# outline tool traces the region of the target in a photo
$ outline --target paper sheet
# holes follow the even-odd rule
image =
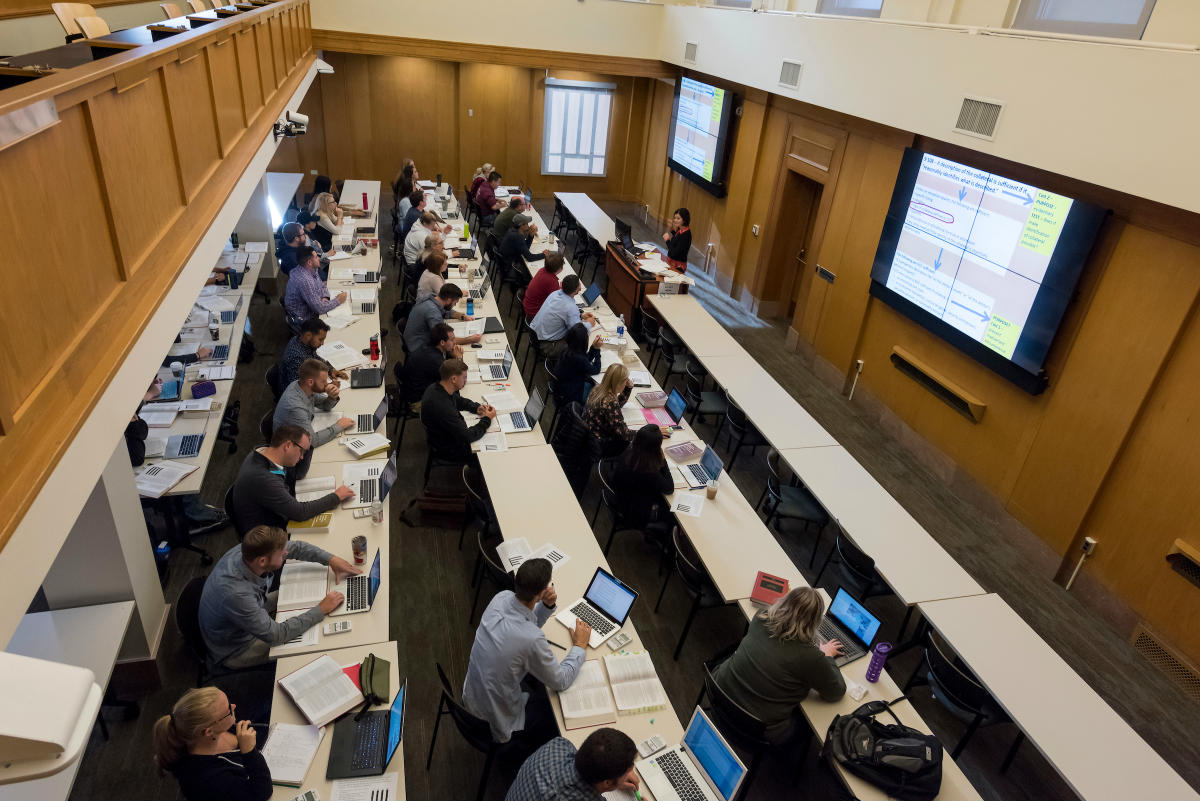
[[[689,493],[676,493],[674,502],[670,511],[677,514],[683,514],[696,517],[700,517],[704,504],[705,496],[699,494]]]
[[[264,242],[246,242],[244,248],[246,253],[267,253],[267,242],[263,241]]]
[[[326,727],[281,723],[272,724],[266,743],[261,747],[261,752],[269,768],[272,781],[296,785],[301,784],[318,749]]]
[[[503,431],[496,431],[487,433],[475,443],[479,452],[506,452],[508,448],[506,437]]]
[[[149,408],[145,407],[138,415],[149,427],[156,428],[168,428],[173,424],[178,412],[174,410],[152,410]]]
[[[483,397],[486,402],[494,407],[499,412],[508,412],[521,410],[525,404],[509,391],[502,391],[504,392],[485,393]]]
[[[363,778],[333,780],[331,786],[331,801],[397,801],[398,773],[385,773],[379,776]]]
[[[311,627],[286,643],[275,647],[279,649],[294,649],[318,646],[320,637],[319,632],[320,624]],[[282,622],[304,613],[307,609],[296,609],[278,612],[276,616],[277,622]]]
[[[499,543],[496,549],[502,565],[511,571],[515,571],[524,560],[530,555],[531,551],[527,538],[521,537]]]
[[[211,366],[196,368],[195,373],[197,380],[234,380],[236,373],[236,367],[232,365],[222,365],[220,366]]]
[[[135,485],[140,495],[153,498],[159,498],[177,484],[188,475],[199,468],[195,465],[189,465],[169,460],[144,466],[135,470]]]
[[[148,437],[145,441],[145,458],[154,458],[164,456],[167,442],[166,437]]]
[[[528,558],[541,558],[546,559],[551,562],[552,570],[556,570],[562,565],[570,560],[570,556],[549,542],[542,546],[530,554]]]
[[[304,502],[323,497],[335,489],[336,483],[334,476],[321,476],[319,477],[310,477],[296,482],[295,489],[295,496],[298,501]]]
[[[589,660],[584,663],[571,687],[558,694],[564,719],[591,717],[615,712],[613,701],[605,674],[599,660]]]

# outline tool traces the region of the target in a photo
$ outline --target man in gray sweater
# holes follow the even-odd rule
[[[270,648],[287,642],[318,623],[344,602],[344,596],[338,592],[329,592],[319,604],[283,622],[274,620],[278,593],[268,592],[274,572],[281,569],[286,558],[320,563],[333,569],[337,580],[362,572],[341,558],[333,556],[319,547],[298,541],[288,541],[287,532],[280,528],[259,525],[247,533],[242,543],[231,548],[218,562],[205,582],[199,609],[199,623],[208,652],[209,666],[215,668],[240,669],[268,662]]]
[[[301,426],[309,435],[313,449],[331,441],[343,431],[354,427],[355,421],[348,417],[342,417],[332,424],[317,431],[313,430],[312,423],[317,410],[331,411],[339,400],[339,386],[334,382],[330,381],[327,364],[317,359],[309,359],[300,364],[296,380],[285,389],[276,406],[273,417],[273,429],[288,424]],[[296,478],[304,478],[308,471],[311,460],[310,450],[296,467]]]

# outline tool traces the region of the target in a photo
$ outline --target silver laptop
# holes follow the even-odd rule
[[[713,447],[707,447],[699,462],[686,465],[681,467],[684,478],[688,481],[689,487],[694,489],[705,487],[710,480],[715,480],[719,478],[723,468],[723,462]]]
[[[381,501],[386,498],[397,475],[396,455],[395,452],[384,464],[376,461],[346,464],[343,468],[343,483],[355,491],[355,497],[343,503],[342,508],[350,509],[370,506],[377,500]]]
[[[168,438],[163,458],[170,459],[190,458],[199,455],[204,437],[203,433],[187,434],[173,435]]]
[[[370,611],[381,584],[381,574],[380,551],[378,548],[368,575],[353,575],[329,587],[329,591],[335,591],[343,594],[345,602],[331,613],[330,616],[358,613]]]
[[[632,606],[638,595],[637,591],[622,582],[603,568],[598,567],[583,597],[555,616],[557,620],[568,628],[574,628],[578,619],[582,619],[592,627],[588,647],[596,648],[619,631],[628,618]]]
[[[520,433],[532,430],[539,420],[544,409],[544,403],[540,391],[535,388],[531,393],[527,403],[522,411],[498,413],[496,419],[501,429],[505,434]]]
[[[685,733],[683,742],[650,757],[636,762],[635,766],[646,785],[658,801],[732,801],[746,777],[746,768],[706,714],[697,706]]]
[[[479,366],[480,374],[483,381],[493,380],[495,381],[507,379],[509,377],[513,360],[513,356],[510,349],[506,347],[503,351],[501,356],[502,364],[484,364]]]
[[[388,410],[388,403],[386,394],[381,400],[376,410],[372,413],[360,413],[356,415],[356,424],[355,428],[343,433],[348,434],[365,434],[374,433],[379,427],[387,416]]]
[[[490,283],[489,279],[485,277],[478,287],[469,289],[469,297],[474,300],[482,300],[486,295],[490,288]]]

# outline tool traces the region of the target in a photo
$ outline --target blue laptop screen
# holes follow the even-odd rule
[[[369,574],[369,602],[372,606],[373,604],[381,583],[380,552],[378,548]]]
[[[602,569],[597,570],[585,594],[585,599],[591,604],[605,613],[611,618],[617,621],[624,622],[634,601],[637,596],[636,592]]]
[[[723,463],[713,447],[707,447],[699,463],[712,480],[719,478],[723,467]]]
[[[390,710],[389,721],[389,730],[385,764],[389,763],[402,738],[405,693],[407,685],[405,682],[400,688]]]
[[[682,419],[683,415],[686,410],[686,401],[677,389],[673,389],[668,398],[665,405],[665,409],[675,423],[679,423]]]
[[[731,799],[745,771],[736,755],[725,743],[704,714],[697,709],[685,734],[684,743],[725,800]]]
[[[598,283],[593,283],[583,294],[584,305],[589,306],[598,298],[601,292],[601,288]]]
[[[840,624],[864,644],[870,646],[880,626],[881,621],[869,612],[843,589],[839,588],[830,607],[830,612]]]

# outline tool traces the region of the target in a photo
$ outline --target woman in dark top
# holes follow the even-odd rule
[[[686,273],[687,267],[687,262],[692,240],[690,229],[690,211],[686,208],[677,208],[674,213],[671,224],[670,230],[663,235],[663,239],[667,246],[667,256],[665,260],[671,268],[681,273]]]
[[[652,423],[637,429],[629,449],[622,456],[612,477],[612,489],[616,492],[620,508],[630,526],[641,529],[661,528],[660,517],[665,517],[662,511],[666,504],[663,496],[674,491],[674,482],[662,450],[663,436],[661,429]]]
[[[586,397],[592,385],[590,377],[600,374],[601,353],[597,347],[588,348],[589,334],[587,326],[582,323],[577,323],[567,330],[564,340],[566,349],[559,358],[555,371],[559,396],[569,403],[575,401],[586,402]]]
[[[188,690],[175,705],[171,713],[158,719],[153,730],[155,761],[161,769],[168,770],[175,776],[186,799],[193,801],[204,799],[222,799],[226,801],[266,801],[273,793],[269,768],[256,745],[256,733],[249,720],[236,720],[236,706],[230,703],[224,692],[214,686]]]
[[[628,370],[622,363],[615,363],[609,366],[598,384],[588,395],[584,412],[583,419],[590,432],[598,439],[603,459],[623,453],[633,433],[626,424],[621,409],[630,397],[633,385],[629,378]]]
[[[845,693],[845,683],[834,658],[842,652],[842,644],[836,640],[820,643],[816,631],[824,613],[824,602],[818,591],[810,587],[800,587],[793,590],[767,609],[760,612],[752,619],[747,633],[732,656],[716,668],[714,677],[718,685],[736,702],[767,725],[766,736],[774,742],[785,741],[792,732],[793,716],[802,700],[814,689],[826,701],[838,701]]]

